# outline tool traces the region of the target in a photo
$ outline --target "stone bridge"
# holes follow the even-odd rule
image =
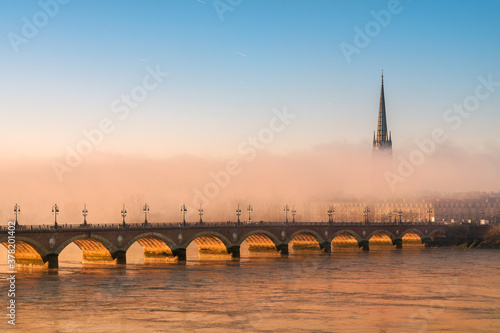
[[[136,242],[142,246],[145,258],[162,258],[175,257],[179,261],[186,261],[186,249],[193,241],[197,243],[200,252],[230,254],[234,257],[240,257],[240,245],[246,240],[250,251],[277,251],[284,255],[289,254],[289,246],[295,249],[316,248],[330,254],[333,245],[340,243],[349,243],[365,250],[369,250],[370,242],[384,240],[401,249],[404,240],[409,238],[427,244],[436,238],[446,237],[448,226],[436,224],[375,224],[367,225],[360,223],[267,223],[241,224],[228,222],[222,223],[190,224],[186,225],[161,223],[147,224],[128,224],[124,226],[117,224],[95,225],[61,225],[56,228],[52,226],[17,226],[13,232],[14,227],[1,227],[0,232],[0,242],[7,247],[14,242],[11,235],[15,235],[15,255],[17,264],[30,265],[43,265],[47,263],[49,268],[58,268],[58,256],[69,244],[74,243],[82,250],[83,262],[102,261],[114,261],[118,264],[125,264],[127,250]]]

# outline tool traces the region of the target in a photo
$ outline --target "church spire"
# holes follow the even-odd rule
[[[384,87],[383,72],[382,70],[381,81],[381,88],[379,106],[378,123],[376,139],[374,142],[374,150],[388,149],[392,149],[392,145],[391,138],[388,132],[387,127],[386,113],[385,100]]]
[[[381,89],[380,96],[379,109],[378,122],[377,137],[377,141],[382,142],[383,142],[387,140],[387,131],[386,114],[385,101],[384,90],[383,73],[382,71],[381,82]]]

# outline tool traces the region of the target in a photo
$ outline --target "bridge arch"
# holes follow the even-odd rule
[[[264,251],[273,250],[277,251],[281,243],[275,235],[268,231],[262,230],[253,230],[243,235],[235,245],[240,246],[246,240],[248,244],[249,251],[254,251],[259,252]]]
[[[444,229],[438,228],[433,230],[425,237],[429,238],[439,233],[440,234],[446,235],[446,231]]]
[[[46,260],[46,256],[49,251],[42,245],[35,240],[25,237],[16,235],[15,242],[15,252],[16,263],[23,265],[30,265],[28,264],[37,265],[43,265]],[[0,236],[0,242],[9,250],[8,236],[6,235],[4,236]]]
[[[249,237],[253,235],[261,235],[266,237],[271,241],[272,241],[275,246],[277,246],[281,243],[279,239],[272,233],[268,231],[264,230],[254,230],[247,233],[242,236],[241,237],[237,244],[238,246]]]
[[[154,232],[146,232],[136,236],[124,245],[123,250],[126,251],[136,242],[143,248],[144,258],[151,259],[157,259],[162,258],[173,257],[173,254],[178,247],[173,240],[166,236],[160,233]]]
[[[58,255],[70,244],[75,243],[82,251],[82,256],[84,261],[110,261],[114,259],[112,254],[116,253],[118,249],[110,241],[103,237],[98,235],[92,234],[90,236],[86,234],[82,234],[70,238],[66,240],[52,252]]]
[[[337,237],[341,235],[347,234],[351,236],[357,241],[359,242],[363,240],[362,239],[359,235],[359,234],[352,230],[348,229],[344,229],[336,232],[330,237],[329,241],[330,243]]]
[[[400,235],[401,238],[403,238],[406,234],[411,233],[413,233],[419,236],[421,240],[426,237],[421,231],[415,228],[411,228],[404,230]]]
[[[325,241],[320,234],[313,230],[309,229],[302,229],[295,232],[287,238],[286,242],[287,244],[291,243],[294,247],[296,246],[300,247],[302,246],[309,247],[309,245],[313,245],[315,247],[316,243],[313,241],[317,241],[318,249],[322,247]],[[293,239],[302,235],[304,239],[295,240]],[[296,245],[292,243],[296,243]]]
[[[153,238],[161,241],[164,242],[167,247],[172,251],[173,251],[178,248],[178,247],[174,241],[168,237],[160,233],[154,232],[146,232],[136,236],[133,238],[123,246],[123,250],[126,251],[137,241],[144,238]]]
[[[330,249],[348,248],[358,248],[360,243],[363,239],[357,233],[352,230],[344,229],[345,230],[340,230],[334,233],[329,239]]]
[[[190,244],[194,241],[197,243],[200,253],[226,254],[228,254],[232,244],[230,240],[226,237],[218,232],[212,231],[204,231],[196,234],[190,238],[185,242],[183,247],[187,249]]]
[[[394,234],[387,230],[383,229],[379,229],[374,231],[367,236],[367,240],[369,241],[373,236],[381,234],[384,234],[389,237],[391,241],[392,241],[397,238]]]

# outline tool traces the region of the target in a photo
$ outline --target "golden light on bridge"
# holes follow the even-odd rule
[[[21,265],[25,265],[29,266],[34,265],[44,265],[43,260],[39,253],[29,244],[21,240],[17,240],[15,246],[16,244],[16,263]],[[9,242],[5,241],[1,244],[7,248],[8,248]]]
[[[152,236],[147,236],[136,240],[142,246],[144,253],[144,259],[158,259],[173,258],[173,254],[172,251],[164,241]]]
[[[113,261],[112,257],[110,253],[102,243],[98,241],[91,238],[84,239],[79,239],[73,242],[82,250],[82,256],[83,262],[90,262],[94,263],[103,262],[108,262],[108,263]]]
[[[346,232],[345,232],[336,236],[332,241],[332,248],[358,248],[358,242],[355,237],[350,234]]]
[[[258,233],[250,235],[246,239],[246,241],[248,245],[248,250],[251,252],[276,252],[277,250],[275,245],[271,239],[266,235],[262,233]]]

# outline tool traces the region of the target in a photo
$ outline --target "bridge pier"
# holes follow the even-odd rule
[[[125,265],[126,263],[126,252],[124,251],[118,251],[114,253],[112,257],[115,259],[116,259],[116,264],[121,265]]]
[[[397,249],[402,249],[403,247],[403,243],[402,239],[395,239],[392,241],[393,245],[395,245]]]
[[[369,251],[369,241],[367,240],[361,240],[363,241],[358,241],[358,246],[364,251]]]
[[[227,252],[232,255],[232,258],[240,258],[240,246],[231,246],[231,247],[227,249]]]
[[[289,249],[288,244],[281,244],[277,246],[277,251],[281,253],[281,255],[288,255],[289,253]]]
[[[320,247],[325,253],[330,254],[331,252],[331,245],[332,247],[331,243],[327,242],[323,242],[325,243],[320,244]]]
[[[57,254],[51,253],[53,254],[48,254],[46,257],[46,262],[48,262],[48,268],[51,269],[58,269],[58,254]]]
[[[177,257],[178,261],[186,261],[186,249],[184,248],[178,248],[171,252],[173,252],[174,257]]]
[[[430,247],[431,245],[431,238],[427,237],[425,237],[421,240],[423,245],[424,243],[425,245],[425,247]]]

